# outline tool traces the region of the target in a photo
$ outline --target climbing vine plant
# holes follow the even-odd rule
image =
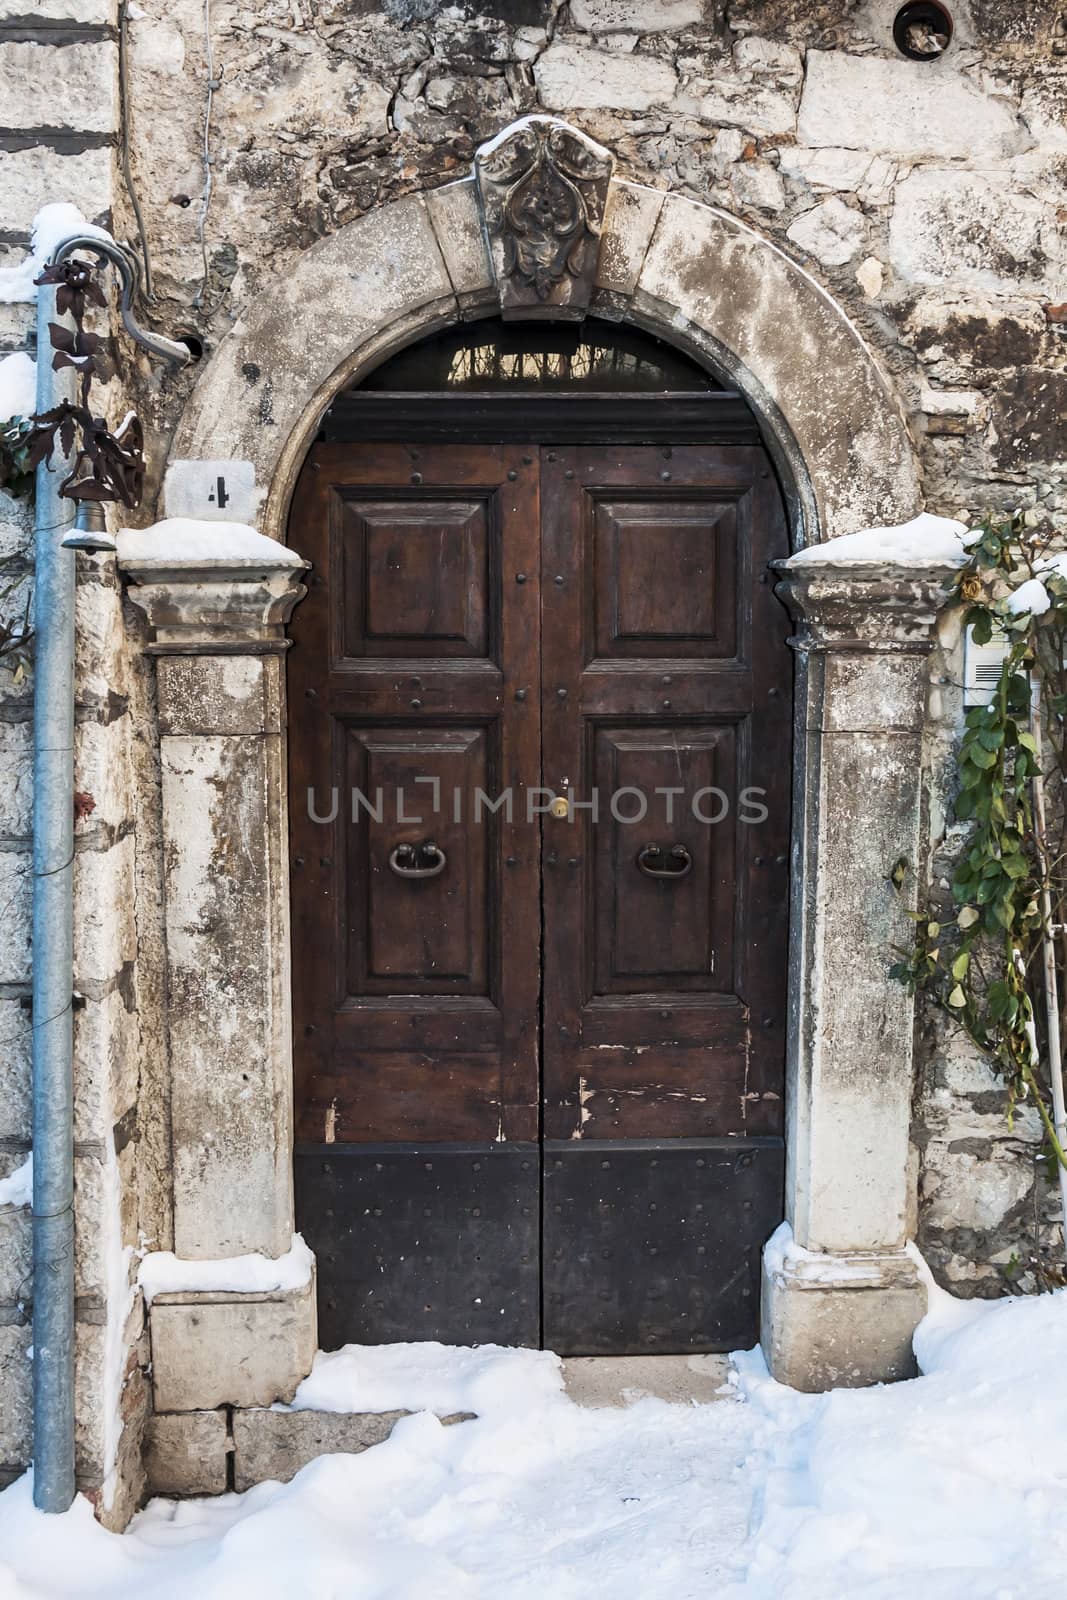
[[[967,711],[959,752],[955,817],[962,826],[962,847],[951,883],[951,905],[947,913],[934,902],[917,912],[915,944],[892,969],[893,976],[939,1005],[991,1061],[1005,1082],[1009,1124],[1021,1102],[1035,1105],[1041,1118],[1050,1162],[1067,1168],[1063,1125],[1056,1112],[1058,1002],[1049,1017],[1048,993],[1063,998],[1067,955],[1067,863],[1064,802],[1067,779],[1067,561],[1061,533],[1032,510],[1005,516],[987,515],[973,525],[967,539],[969,558],[956,577],[951,603],[962,610],[977,645],[1001,640],[1005,651],[990,701]]]

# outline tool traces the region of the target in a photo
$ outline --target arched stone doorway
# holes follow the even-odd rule
[[[182,964],[189,921],[213,898],[205,943],[256,942],[265,998],[243,1043],[222,1050],[196,1022],[172,1015],[176,1236],[202,1257],[235,1253],[226,1243],[279,1256],[292,1225],[291,1007],[289,1001],[283,714],[277,663],[285,620],[298,594],[299,557],[280,547],[298,471],[329,400],[362,373],[424,334],[501,307],[500,261],[489,253],[474,179],[382,207],[314,247],[220,346],[203,374],[175,436],[172,459],[250,462],[262,497],[259,524],[279,545],[278,555],[184,572],[184,595],[148,563],[131,572],[155,633],[161,673],[194,678],[196,654],[219,682],[219,657],[247,657],[246,684],[237,697],[221,695],[222,734],[256,755],[268,873],[227,911],[217,878],[209,895],[193,870],[167,891],[172,967]],[[940,574],[932,569],[838,568],[796,560],[785,585],[800,627],[787,1083],[788,1131],[787,1211],[799,1250],[768,1259],[764,1287],[764,1341],[777,1373],[806,1386],[893,1376],[905,1370],[920,1291],[904,1247],[912,1002],[886,979],[886,949],[906,938],[910,886],[899,892],[886,867],[917,859],[926,667]],[[809,275],[752,230],[708,206],[612,179],[589,287],[589,312],[642,326],[684,349],[734,384],[752,406],[786,494],[793,543],[800,549],[866,526],[904,522],[918,511],[918,485],[907,430],[886,381],[853,325]],[[205,705],[186,684],[168,699],[164,744],[211,733]],[[234,1184],[230,1169],[255,1172],[260,1197],[215,1229]],[[211,1096],[183,1092],[184,1075],[213,1078]],[[239,791],[211,779],[220,816]],[[178,774],[163,811],[188,803]]]
[[[333,403],[298,480],[288,535],[312,561],[308,596],[293,619],[288,667],[297,1224],[319,1259],[319,1325],[323,1346],[417,1340],[545,1345],[564,1354],[696,1354],[750,1345],[758,1335],[760,1249],[782,1218],[792,677],[788,614],[774,596],[770,563],[790,554],[784,504],[752,410],[671,346],[594,318],[572,323],[478,321],[407,348]]]

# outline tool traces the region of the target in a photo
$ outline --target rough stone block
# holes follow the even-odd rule
[[[159,1295],[153,1301],[149,1315],[152,1351],[154,1404],[157,1412],[209,1411],[221,1405],[266,1406],[291,1400],[299,1383],[311,1369],[317,1342],[314,1277],[304,1289],[260,1295],[224,1294],[209,1292]]]
[[[238,1409],[233,1414],[234,1488],[241,1493],[258,1483],[270,1480],[286,1482],[318,1455],[334,1453],[359,1453],[389,1438],[396,1421],[410,1413],[400,1410],[374,1414]]]
[[[6,559],[13,555],[27,553],[32,545],[33,514],[30,502],[26,499],[17,500],[5,492],[0,490],[0,559]],[[12,342],[21,346],[22,335]],[[31,319],[27,316],[27,330]]]
[[[75,788],[91,795],[95,808],[77,827],[77,836],[84,838],[93,832],[108,830],[114,833],[130,820],[137,807],[132,791],[132,719],[128,716],[121,716],[112,721],[88,720],[78,723],[75,732]]]
[[[773,1376],[781,1383],[805,1392],[818,1392],[834,1387],[853,1388],[915,1376],[916,1366],[911,1342],[914,1331],[926,1310],[926,1291],[909,1256],[902,1254],[882,1257],[828,1256],[820,1276],[806,1277],[786,1266],[784,1270],[769,1269],[765,1258],[763,1270],[761,1320],[761,1345]]]
[[[983,92],[971,79],[953,71],[948,62],[939,63],[933,73],[927,64],[912,63],[897,56],[878,57],[809,50],[797,131],[801,144],[840,146],[914,158],[923,156],[991,161],[1017,153],[1029,141],[1010,105],[1001,97]]]
[[[177,1496],[222,1494],[227,1490],[227,1457],[230,1447],[225,1410],[216,1409],[178,1413],[157,1413],[150,1415],[146,1421],[143,1458],[148,1490],[151,1495]]]
[[[28,1464],[32,1450],[32,1408],[31,1393],[32,1369],[28,1354],[32,1341],[32,1331],[28,1323],[20,1321],[0,1322],[0,1467],[18,1469]]]
[[[752,83],[747,76],[739,76],[734,80],[718,76],[713,80],[692,80],[673,103],[682,114],[694,117],[712,126],[740,128],[760,137],[793,134],[796,124],[796,100],[794,95],[761,83]]]
[[[117,0],[34,0],[32,8],[27,5],[26,0],[0,0],[0,22],[22,20],[31,12],[38,24],[45,22],[68,22],[82,24],[105,24],[116,22]]]
[[[428,192],[425,197],[427,210],[459,305],[464,312],[495,297],[496,293],[478,205],[475,181],[469,178]]]
[[[133,834],[128,834],[108,849],[91,849],[80,851],[75,856],[74,881],[74,960],[76,984],[95,987],[115,977],[126,963],[134,960],[137,948],[135,916],[135,842]]]
[[[738,164],[731,173],[731,187],[738,205],[763,211],[776,212],[784,208],[785,202],[784,184],[776,168],[764,161],[753,161]]]
[[[867,151],[828,147],[814,149],[799,145],[786,145],[778,152],[781,173],[800,179],[815,190],[855,191],[860,188],[872,163],[872,155]]]
[[[1032,195],[1016,191],[1006,175],[1002,183],[988,176],[956,169],[921,167],[897,185],[889,232],[890,259],[898,274],[909,282],[981,289],[997,293],[1055,293],[1067,267],[1067,248],[1056,230],[1053,212]]]
[[[561,42],[551,45],[536,64],[534,71],[541,102],[550,111],[566,111],[577,107],[618,111],[645,111],[670,101],[677,87],[677,74],[668,63],[647,55],[629,55]]]
[[[29,42],[0,42],[0,101],[3,105],[5,125],[13,130],[57,126],[78,131],[110,132],[118,126],[117,83],[117,46],[109,40],[70,44],[61,48]],[[48,94],[42,93],[42,85],[48,84]]]
[[[29,839],[32,826],[32,728],[28,722],[4,723],[0,724],[0,834],[0,837]]]
[[[29,1206],[1,1205],[0,1210],[0,1304],[21,1304],[28,1301],[32,1293],[31,1219]],[[25,1159],[21,1154],[15,1157],[5,1154],[0,1157],[0,1175],[6,1176]]]
[[[645,186],[614,180],[610,185],[596,272],[596,288],[614,295],[629,296],[634,292],[663,203],[663,192]]]
[[[1010,1212],[1030,1194],[1034,1180],[1033,1163],[1019,1160],[1017,1151],[988,1137],[988,1132],[1002,1132],[1000,1118],[990,1118],[986,1138],[975,1135],[972,1116],[970,1128],[956,1130],[957,1137],[946,1145],[937,1139],[930,1142],[924,1153],[921,1191],[924,1227],[946,1230],[965,1229],[987,1233],[1001,1226]]]
[[[159,723],[161,735],[252,735],[281,732],[280,677],[277,657],[258,655],[232,656],[178,656],[161,657],[158,672]]]
[[[357,1454],[387,1439],[398,1421],[411,1413],[401,1410],[378,1413],[335,1413],[306,1410],[249,1409],[233,1412],[234,1486],[239,1493],[267,1480],[286,1482],[318,1455],[335,1453]],[[473,1413],[458,1413],[439,1418],[444,1427],[472,1419]]]
[[[643,35],[648,33],[670,31],[700,24],[703,20],[705,8],[701,0],[572,0],[571,17],[576,26],[595,35],[618,33]]]
[[[31,859],[28,850],[0,850],[0,982],[22,984],[28,982],[30,974]]]
[[[834,196],[801,215],[787,230],[787,238],[804,251],[813,256],[825,266],[840,266],[852,259],[862,247],[866,234],[866,222],[862,213],[851,208]]]
[[[66,202],[76,204],[87,218],[94,220],[108,211],[112,203],[112,151],[104,147],[58,158],[50,147],[32,146],[28,149],[0,153],[0,190],[4,195],[5,227],[28,235],[37,212],[45,203]]]
[[[26,1140],[30,1139],[30,1052],[32,1031],[29,1011],[17,997],[1,997],[0,1002],[0,1037],[5,1041],[0,1056],[0,1138]]]
[[[79,582],[75,600],[77,693],[80,700],[108,705],[112,695],[126,692],[129,652],[117,575],[111,568],[106,581]]]
[[[74,1012],[75,1066],[75,1138],[79,1141],[100,1141],[111,1137],[116,1117],[122,1117],[138,1098],[140,1019],[134,1005],[132,974],[128,968],[119,978],[116,986],[97,999],[91,997]],[[128,1132],[136,1138],[136,1124]]]

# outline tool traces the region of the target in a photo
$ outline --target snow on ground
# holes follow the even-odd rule
[[[445,1429],[428,1410],[403,1420],[386,1443],[361,1455],[321,1457],[289,1482],[203,1502],[152,1502],[122,1538],[102,1530],[81,1498],[64,1518],[46,1518],[32,1510],[29,1475],[0,1495],[0,1600],[245,1600],[304,1594],[316,1600],[745,1600],[1060,1600],[1067,1558],[1067,1293],[974,1306],[933,1291],[932,1310],[915,1341],[926,1376],[887,1388],[804,1396],[772,1382],[757,1352],[739,1356],[732,1397],[710,1405],[672,1406],[647,1398],[624,1410],[580,1411],[563,1394],[558,1361],[551,1353],[411,1345],[320,1357],[300,1396],[301,1403],[389,1409],[405,1394],[434,1409],[478,1409],[480,1420]]]

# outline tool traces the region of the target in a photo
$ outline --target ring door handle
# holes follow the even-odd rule
[[[393,847],[388,858],[389,867],[399,877],[407,879],[424,879],[436,877],[445,869],[447,859],[444,851],[430,841],[417,844],[403,844]]]
[[[636,863],[641,871],[650,878],[676,880],[685,876],[692,870],[693,860],[687,847],[683,844],[674,845],[667,853],[659,845],[648,844],[637,854]]]

